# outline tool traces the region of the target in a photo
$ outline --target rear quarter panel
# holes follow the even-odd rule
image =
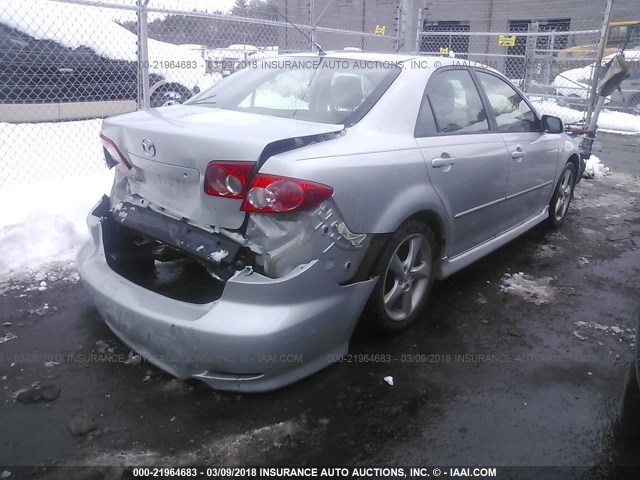
[[[443,205],[429,182],[425,163],[412,136],[398,135],[380,135],[349,131],[344,137],[306,148],[270,158],[262,168],[260,172],[282,175],[319,182],[331,186],[334,190],[333,197],[349,229],[355,233],[393,233],[409,216],[424,210],[434,211],[446,223]],[[303,154],[307,157],[312,153],[316,155],[304,159],[295,159],[296,155]]]
[[[393,233],[407,218],[421,211],[430,211],[441,217],[445,237],[449,229],[449,222],[442,203],[429,182],[426,165],[414,137],[414,131],[419,107],[427,80],[433,69],[421,64],[419,68],[406,67],[384,95],[364,118],[338,138],[271,157],[260,170],[264,173],[277,174],[319,182],[331,186],[334,190],[333,197],[349,229],[355,233]]]

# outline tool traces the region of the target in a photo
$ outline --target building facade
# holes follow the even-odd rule
[[[299,24],[369,33],[383,33],[388,36],[397,36],[401,21],[399,17],[400,7],[407,8],[404,14],[412,32],[435,32],[445,30],[458,30],[462,32],[516,32],[526,30],[535,22],[542,30],[557,31],[578,31],[598,29],[602,26],[607,0],[539,0],[535,2],[528,0],[279,0],[280,11],[288,17],[290,21]],[[350,47],[371,48],[361,38],[344,36],[338,39],[335,35],[314,31],[314,37],[326,49]],[[640,0],[615,0],[612,12],[612,21],[640,20]],[[283,50],[304,50],[308,44],[300,35],[290,35],[291,38],[281,39]],[[474,52],[485,51],[489,53],[499,51],[491,46],[471,45],[467,49]],[[415,45],[410,50],[425,50],[429,47],[416,36]],[[388,46],[390,42],[381,42],[381,46]],[[573,41],[567,37],[567,45]]]

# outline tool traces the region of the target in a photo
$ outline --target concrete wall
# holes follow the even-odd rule
[[[106,117],[129,112],[135,111],[137,106],[135,101],[114,101],[112,102],[74,102],[39,104],[0,104],[0,122],[22,123],[23,122],[42,122],[66,120],[75,120]]]

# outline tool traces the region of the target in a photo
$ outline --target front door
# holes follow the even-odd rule
[[[538,119],[520,93],[500,77],[490,72],[475,69],[476,76],[485,93],[494,115],[497,130],[503,138],[508,150],[508,176],[506,200],[498,227],[498,234],[541,212],[550,200],[559,156],[557,135],[543,133]]]

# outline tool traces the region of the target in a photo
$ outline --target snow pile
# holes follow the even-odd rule
[[[625,333],[625,327],[621,327],[620,325],[607,326],[594,321],[588,322],[582,321],[578,321],[574,323],[578,328],[592,329],[602,331],[606,333],[610,333],[616,335]],[[626,331],[632,333],[631,329],[627,328]]]
[[[579,123],[583,121],[585,115],[583,111],[577,110],[561,105],[554,99],[548,99],[541,97],[532,97],[531,100],[539,116],[544,115],[549,115],[556,116],[562,119],[563,123],[567,124],[570,123]]]
[[[86,175],[22,185],[7,185],[0,188],[0,204],[12,206],[3,210],[0,219],[0,250],[3,254],[0,258],[0,275],[16,275],[30,269],[38,268],[45,264],[73,261],[79,248],[88,236],[88,232],[85,219],[93,205],[110,189],[113,173],[106,170],[100,174]]]
[[[593,71],[595,63],[579,68],[569,70],[561,73],[556,76],[553,81],[554,86],[558,95],[579,97],[584,99],[588,98],[589,86],[590,81],[593,75]],[[640,61],[640,51],[636,50],[624,51],[625,59],[633,63]],[[604,66],[618,54],[617,52],[603,58],[601,65]],[[638,64],[629,66],[632,68],[638,68]]]
[[[636,134],[640,134],[640,116],[622,112],[606,110],[605,108],[599,115],[597,124],[599,129],[602,130],[612,132],[618,132]]]
[[[555,292],[553,288],[549,283],[554,279],[550,277],[543,277],[539,279],[526,275],[522,272],[512,274],[508,273],[503,276],[500,288],[501,292],[505,293],[509,293],[520,297],[526,301],[539,305],[549,303],[555,297]]]
[[[600,114],[598,118],[598,128],[601,130],[618,133],[633,134],[640,134],[640,116],[627,113],[612,111],[604,109]],[[560,117],[565,124],[582,122],[585,116],[585,112],[567,107],[562,105],[553,99],[543,99],[540,97],[533,97],[531,100],[539,115],[545,114]]]
[[[88,47],[100,56],[118,60],[137,61],[137,36],[115,22],[108,16],[114,12],[94,7],[87,7],[44,0],[3,0],[0,12],[0,23],[7,25],[35,38],[51,40],[70,48]],[[206,64],[200,55],[175,45],[148,39],[149,71],[163,76],[166,81],[179,83],[192,89],[206,70]],[[184,67],[178,64],[187,62]]]
[[[553,84],[556,89],[556,94],[566,96],[573,96],[586,99],[589,93],[589,81],[593,74],[593,65],[583,67],[566,71],[557,75],[553,81]]]
[[[584,178],[601,178],[610,173],[610,169],[603,164],[597,156],[591,155],[589,159],[587,160],[585,169],[583,175]]]

